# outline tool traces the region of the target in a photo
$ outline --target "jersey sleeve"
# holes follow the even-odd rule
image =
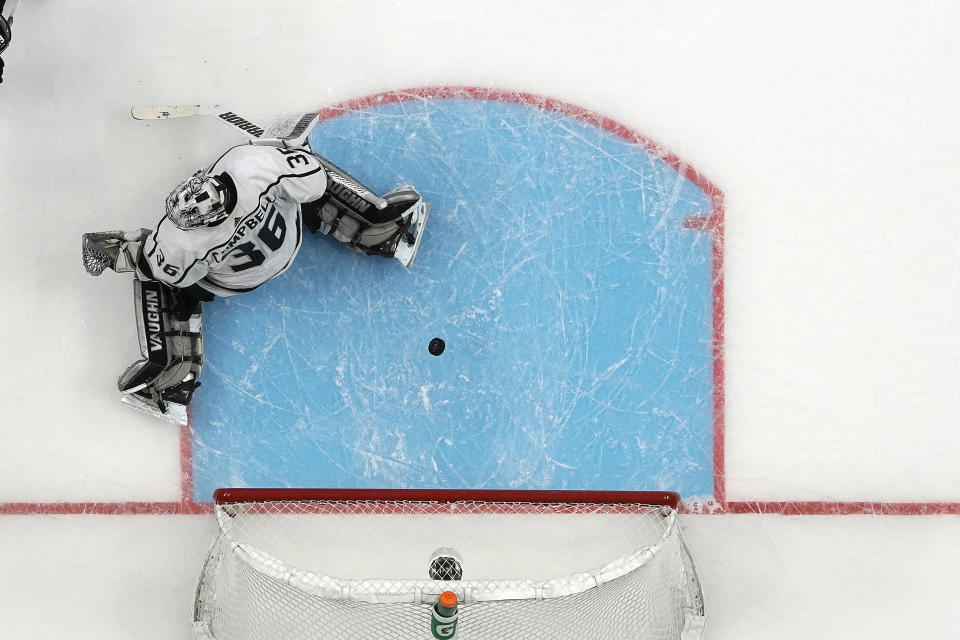
[[[241,209],[256,206],[256,202],[247,202],[247,196],[252,196],[256,199],[268,194],[274,194],[298,203],[308,202],[320,198],[326,190],[327,182],[326,174],[319,159],[305,148],[290,149],[279,147],[246,144],[231,148],[207,170],[212,176],[224,171],[231,176],[238,189]]]
[[[319,160],[315,156],[305,149],[288,149],[272,147],[259,147],[269,151],[273,156],[277,178],[273,188],[279,191],[289,200],[299,203],[304,203],[319,199],[324,194],[327,184],[326,174]]]
[[[206,275],[209,269],[206,259],[209,248],[203,238],[197,236],[207,235],[201,232],[180,230],[165,217],[143,242],[137,265],[137,272],[140,277],[159,281],[172,286],[182,288],[191,286]]]

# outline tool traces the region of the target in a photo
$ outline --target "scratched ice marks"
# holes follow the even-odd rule
[[[308,234],[295,264],[285,275],[252,293],[205,306],[207,369],[192,409],[196,497],[205,500],[217,486],[442,487],[628,489],[672,488],[688,495],[712,493],[712,358],[711,239],[708,233],[684,228],[684,220],[710,213],[710,198],[673,168],[629,141],[570,115],[509,102],[475,99],[434,99],[396,103],[352,111],[322,122],[311,138],[313,147],[381,193],[402,183],[414,183],[432,205],[430,224],[414,270],[407,272],[394,261],[355,255],[328,238]],[[434,356],[427,347],[435,337],[445,342],[443,354]]]

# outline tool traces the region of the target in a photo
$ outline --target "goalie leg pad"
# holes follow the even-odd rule
[[[162,416],[169,413],[185,414],[185,408],[199,384],[203,355],[201,306],[199,302],[185,297],[183,293],[158,282],[134,279],[135,306],[142,359],[129,366],[118,379],[118,389],[129,397],[124,400],[129,404],[142,405],[135,407]]]
[[[389,258],[395,258],[408,268],[415,258],[429,211],[429,207],[413,187],[404,186],[393,190],[383,197],[385,207],[363,211],[351,206],[349,198],[340,197],[334,192],[315,202],[303,206],[304,221],[311,231],[329,235],[353,250],[366,255],[378,255]]]

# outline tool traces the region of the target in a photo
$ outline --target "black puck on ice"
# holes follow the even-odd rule
[[[438,356],[442,354],[445,348],[445,342],[440,338],[435,338],[430,341],[428,346],[428,350],[431,355]]]

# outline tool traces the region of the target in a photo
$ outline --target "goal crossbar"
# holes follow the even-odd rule
[[[451,503],[456,502],[495,503],[594,504],[640,504],[666,506],[676,510],[680,501],[680,493],[669,491],[609,491],[563,490],[433,489],[368,489],[358,488],[336,489],[288,488],[222,488],[214,491],[213,496],[214,502],[219,505],[258,502],[295,501],[331,501],[432,502]]]

